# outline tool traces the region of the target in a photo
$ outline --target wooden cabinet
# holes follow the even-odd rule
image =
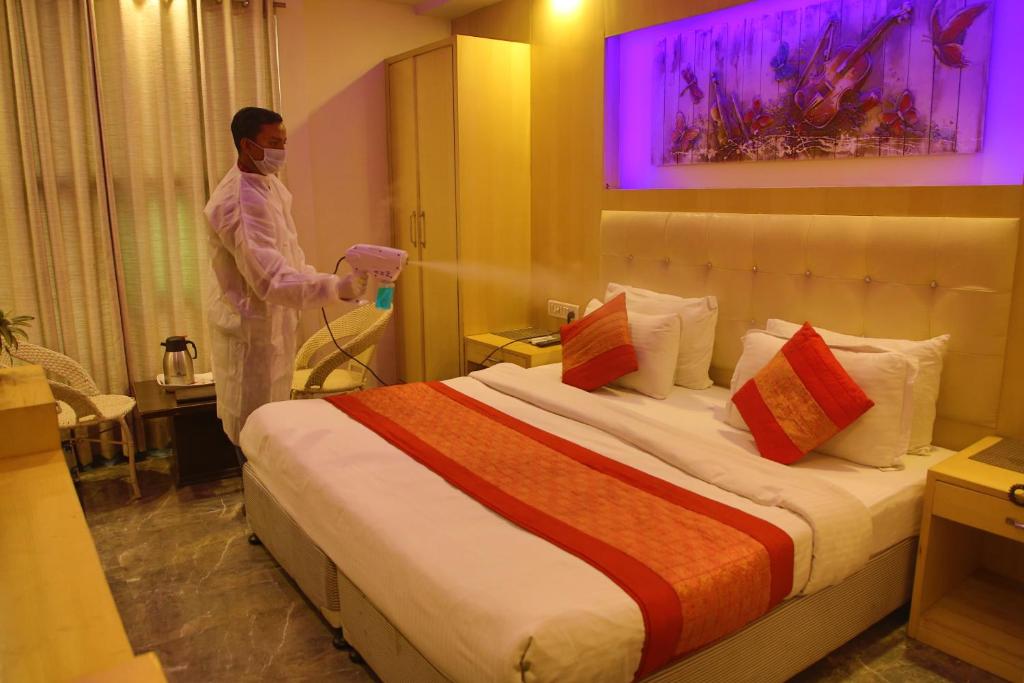
[[[528,300],[530,281],[530,144],[529,45],[463,36],[455,36],[387,61],[392,228],[395,244],[410,253],[410,262],[397,284],[395,303],[399,334],[399,377],[404,381],[443,379],[459,375],[464,370],[463,336],[521,326],[529,319]]]
[[[931,469],[928,475],[909,629],[910,636],[1014,682],[1024,678],[1024,508],[1009,501],[1008,492],[1013,483],[1024,483],[1024,474],[976,461],[970,457],[999,441],[998,437],[986,438]]]

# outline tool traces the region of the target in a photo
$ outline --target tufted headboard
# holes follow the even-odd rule
[[[1010,218],[924,218],[912,217],[603,211],[601,231],[601,282],[614,281],[684,296],[716,295],[720,307],[711,374],[716,383],[727,386],[742,348],[741,337],[750,328],[763,327],[769,317],[805,322],[846,333],[877,337],[923,339],[945,333],[952,335],[943,373],[934,442],[956,449],[997,428],[1020,221]]]

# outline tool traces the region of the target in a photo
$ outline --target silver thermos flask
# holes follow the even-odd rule
[[[193,359],[198,356],[195,344],[183,336],[173,336],[160,343],[165,349],[163,360],[164,383],[168,385],[191,385],[194,381],[194,372]],[[187,345],[191,345],[193,355],[190,355],[187,349]]]

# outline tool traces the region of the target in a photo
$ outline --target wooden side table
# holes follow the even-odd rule
[[[176,485],[181,486],[241,474],[234,446],[224,433],[221,423],[216,413],[216,401],[214,397],[178,403],[173,393],[168,392],[154,380],[134,382],[135,397],[141,420],[170,417],[172,427],[171,432],[174,455],[172,471]]]
[[[929,470],[926,489],[909,628],[910,636],[1014,682],[1024,679],[1024,507],[1012,503],[1007,494],[1012,485],[1024,482],[1024,473],[972,460],[971,456],[1000,441],[999,437],[987,437]]]
[[[464,343],[467,372],[482,369],[484,359],[487,359],[486,366],[504,362],[510,362],[525,368],[561,362],[562,356],[561,344],[544,347],[536,347],[525,342],[514,342],[499,350],[494,351],[511,340],[495,334],[486,333],[464,337]]]

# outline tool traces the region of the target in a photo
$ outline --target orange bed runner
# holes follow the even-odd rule
[[[395,386],[325,399],[461,490],[519,526],[579,557],[612,579],[637,602],[643,615],[646,637],[636,678],[642,678],[682,655],[734,631],[766,612],[791,592],[793,574],[793,539],[770,523],[637,470],[527,424],[438,382]]]

